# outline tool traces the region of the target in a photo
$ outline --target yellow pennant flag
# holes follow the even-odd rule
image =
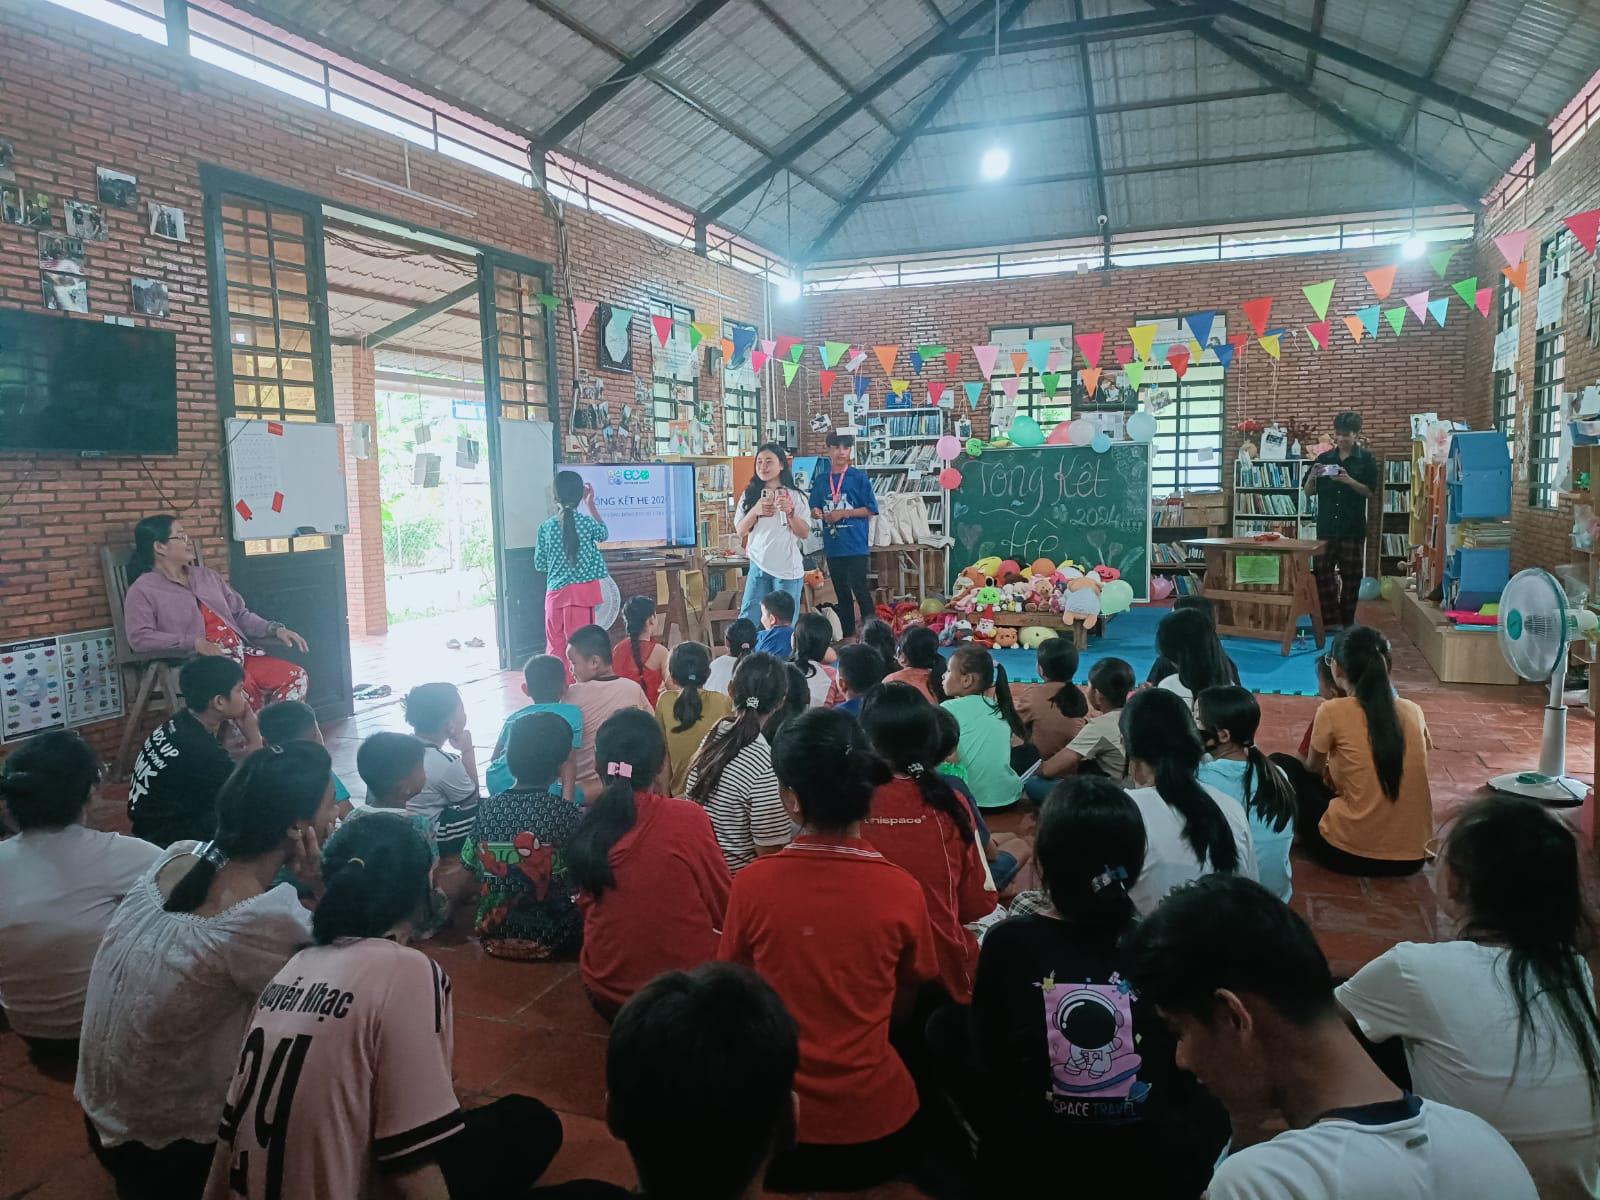
[[[1281,334],[1272,334],[1258,339],[1259,344],[1275,361],[1280,359],[1281,348],[1280,343]]]
[[[1152,352],[1153,342],[1157,331],[1154,325],[1138,325],[1133,327],[1128,327],[1127,332],[1137,352],[1140,359],[1149,360]]]
[[[909,385],[909,380],[898,378],[891,378],[889,382],[891,389],[897,397],[905,393]]]
[[[1206,349],[1200,345],[1198,341],[1190,339],[1188,344],[1191,354],[1191,361],[1197,363],[1203,358]]]

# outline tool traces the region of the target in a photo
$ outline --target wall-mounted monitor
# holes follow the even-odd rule
[[[622,464],[558,464],[558,470],[573,470],[594,488],[596,506],[609,531],[609,540],[601,544],[603,549],[652,549],[693,547],[696,543],[696,484],[693,464],[626,463]]]

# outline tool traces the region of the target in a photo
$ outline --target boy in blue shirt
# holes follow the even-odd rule
[[[488,795],[494,796],[513,787],[515,782],[506,757],[509,736],[512,728],[521,717],[545,711],[561,717],[571,729],[573,750],[577,749],[582,743],[583,717],[577,705],[562,702],[566,689],[566,664],[551,654],[532,656],[524,665],[524,693],[532,702],[513,713],[505,721],[497,739],[485,778]],[[561,768],[557,785],[549,789],[580,804],[583,799],[575,790],[575,760],[569,755]]]
[[[876,612],[867,579],[869,520],[878,510],[872,487],[865,473],[851,465],[856,437],[836,430],[826,437],[831,469],[819,473],[811,486],[810,501],[813,517],[822,521],[824,550],[837,598],[842,635],[847,638],[855,635],[857,607],[863,621]]]
[[[788,661],[792,655],[793,622],[796,609],[794,597],[786,592],[774,591],[763,596],[761,602],[761,618],[762,630],[753,646],[755,651],[770,654],[782,661]]]

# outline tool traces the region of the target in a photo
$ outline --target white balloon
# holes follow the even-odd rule
[[[1093,424],[1085,419],[1080,418],[1072,421],[1068,427],[1068,436],[1071,444],[1080,446],[1087,445],[1092,441],[1095,432]]]
[[[1137,442],[1148,442],[1152,440],[1157,427],[1155,418],[1150,413],[1141,411],[1128,416],[1126,430],[1130,439]]]

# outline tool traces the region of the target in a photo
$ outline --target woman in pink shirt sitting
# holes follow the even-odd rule
[[[127,567],[129,582],[124,611],[126,636],[132,650],[142,653],[169,652],[175,657],[222,654],[239,662],[245,671],[244,689],[253,709],[281,700],[304,700],[308,689],[306,670],[294,662],[271,656],[249,643],[249,639],[274,638],[284,646],[305,653],[308,648],[305,639],[279,622],[266,620],[248,609],[239,594],[215,572],[194,562],[191,542],[178,518],[166,514],[146,517],[134,529],[135,546]]]

